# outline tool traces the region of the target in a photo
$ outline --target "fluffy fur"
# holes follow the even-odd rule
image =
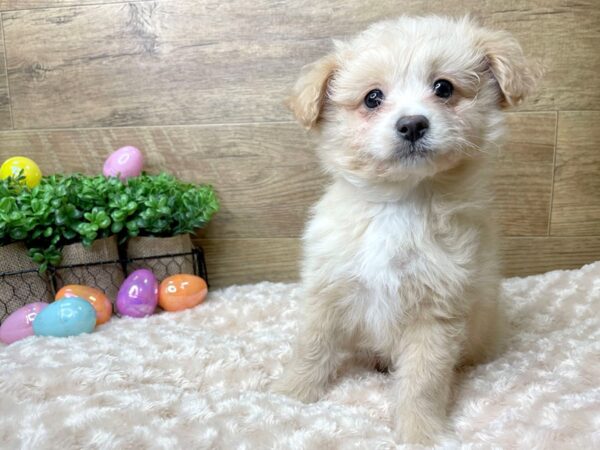
[[[395,383],[390,395],[394,405],[395,429],[399,441],[431,443],[444,432],[454,371],[459,364],[481,361],[496,353],[503,319],[497,304],[498,270],[495,233],[491,213],[487,156],[495,150],[502,132],[502,108],[520,103],[532,89],[537,75],[528,67],[519,45],[509,34],[482,29],[468,19],[454,20],[436,17],[404,18],[378,23],[348,42],[337,42],[335,51],[308,67],[297,83],[289,105],[304,127],[319,129],[319,157],[334,181],[315,207],[304,237],[303,289],[306,300],[305,317],[295,353],[282,378],[273,389],[309,403],[321,398],[346,353],[363,354],[390,368]],[[423,138],[411,144],[399,135],[395,122],[403,116],[425,115],[431,125]],[[455,90],[447,100],[434,95],[433,86],[438,79],[450,80]],[[379,108],[369,109],[363,104],[366,94],[376,88],[386,95]]]
[[[263,283],[211,292],[205,303],[191,310],[139,319],[115,319],[90,334],[72,338],[34,337],[0,348],[0,447],[8,449],[288,449],[409,449],[415,446],[395,445],[392,431],[395,402],[388,396],[394,381],[389,377],[350,360],[340,368],[340,376],[321,401],[308,405],[269,392],[269,384],[282,373],[282,361],[290,359],[292,337],[297,333],[303,293],[298,285]],[[600,262],[579,270],[506,280],[501,287],[510,326],[507,350],[495,361],[466,370],[455,390],[456,403],[449,418],[451,434],[440,442],[440,448],[498,449],[600,449],[598,420],[600,361]]]

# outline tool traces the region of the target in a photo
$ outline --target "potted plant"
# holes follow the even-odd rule
[[[66,194],[62,198],[60,221],[67,233],[65,241],[61,249],[62,258],[61,265],[62,269],[57,269],[57,274],[64,284],[80,283],[95,286],[103,290],[109,297],[114,299],[123,280],[124,274],[120,263],[117,235],[120,229],[111,218],[110,202],[123,191],[124,185],[118,179],[76,174],[69,176],[61,176],[49,177],[49,181],[65,186]],[[84,265],[92,263],[103,263],[92,270]]]
[[[4,237],[19,241],[22,248],[26,245],[29,249],[29,255],[43,275],[50,266],[56,269],[56,274],[61,284],[88,284],[103,290],[110,296],[115,296],[124,275],[120,264],[116,237],[110,228],[111,223],[106,210],[106,204],[115,192],[122,188],[122,184],[117,180],[108,180],[101,177],[88,177],[81,175],[64,176],[56,175],[43,178],[39,185],[31,189],[20,185],[15,187],[13,182],[11,190],[3,196],[0,208],[4,213]],[[101,270],[91,271],[83,264],[106,262]],[[11,182],[6,181],[3,185],[9,187]]]
[[[0,273],[20,271],[37,267],[42,275],[49,267],[54,270],[60,284],[85,284],[102,290],[114,300],[125,275],[119,256],[118,243],[128,242],[129,256],[133,258],[190,252],[192,248],[190,233],[206,224],[219,207],[212,186],[186,184],[169,175],[142,175],[122,182],[118,178],[75,174],[70,176],[58,175],[44,177],[39,185],[33,188],[28,188],[19,183],[19,179],[6,179],[0,185],[0,262]],[[144,261],[138,264],[153,269],[159,279],[174,273],[193,273],[193,258],[182,257],[167,261]],[[47,292],[46,277],[34,274],[29,284],[46,283],[34,292]],[[31,260],[25,257],[26,247]],[[87,267],[98,262],[100,266]],[[3,298],[9,293],[0,292]],[[35,300],[25,296],[28,301]]]
[[[33,232],[49,235],[50,231],[46,230],[40,232],[41,228],[39,224],[47,220],[48,208],[36,198],[29,195],[29,191],[22,184],[22,176],[4,178],[0,183],[0,305],[4,307],[0,312],[0,320],[26,303],[33,301],[47,300],[51,299],[52,291],[50,282],[47,275],[38,273],[38,265],[29,256],[26,242]],[[57,262],[60,257],[56,252],[48,251],[45,257],[48,261]]]
[[[205,226],[220,207],[213,188],[207,185],[197,185],[181,181],[165,173],[154,176],[146,175],[129,179],[125,190],[126,195],[117,200],[123,208],[128,203],[138,205],[127,217],[124,229],[127,235],[127,254],[129,258],[141,258],[172,254],[190,253],[193,248],[190,234]],[[193,258],[188,255],[171,257],[167,260],[154,260],[140,261],[132,265],[133,268],[144,266],[153,270],[158,279],[162,279],[176,273],[193,273]]]

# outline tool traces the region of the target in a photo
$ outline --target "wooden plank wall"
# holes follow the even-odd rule
[[[524,275],[557,268],[569,268],[600,259],[600,89],[596,86],[600,67],[600,3],[596,0],[454,0],[436,1],[414,0],[301,0],[180,0],[132,1],[106,0],[0,0],[1,27],[0,66],[0,157],[24,154],[36,159],[45,173],[76,171],[96,174],[109,151],[127,143],[138,146],[146,153],[149,171],[169,170],[187,180],[214,183],[224,207],[200,240],[206,250],[213,284],[220,285],[268,280],[283,281],[296,280],[300,235],[309,205],[317,199],[326,181],[318,169],[309,137],[295,124],[281,102],[301,67],[331,49],[331,37],[342,38],[377,20],[404,13],[471,14],[488,26],[509,30],[519,38],[528,54],[544,63],[548,71],[536,97],[508,117],[510,136],[499,161],[495,182],[507,275]]]

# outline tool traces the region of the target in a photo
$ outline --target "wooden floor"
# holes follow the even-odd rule
[[[486,25],[509,30],[520,39],[527,53],[544,63],[548,72],[536,97],[508,117],[510,137],[500,158],[495,181],[507,275],[535,273],[555,268],[569,268],[600,259],[600,93],[600,1],[490,0],[403,1],[391,0],[294,0],[162,0],[152,1],[80,0],[0,0],[1,23],[0,68],[0,160],[19,153],[34,158],[45,173],[78,171],[97,174],[107,153],[124,144],[136,145],[146,153],[148,171],[167,170],[191,181],[213,183],[224,206],[201,240],[207,252],[212,282],[217,285],[265,280],[284,281],[296,279],[300,235],[309,207],[318,197],[326,181],[318,169],[309,137],[292,120],[282,101],[302,66],[331,49],[331,37],[342,38],[363,28],[373,21],[404,13],[471,14]]]

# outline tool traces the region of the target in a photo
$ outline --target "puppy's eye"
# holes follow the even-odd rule
[[[384,98],[384,95],[382,91],[378,89],[373,89],[366,95],[364,99],[364,103],[367,108],[372,109],[379,107],[382,102]]]
[[[435,95],[441,98],[446,99],[450,97],[453,93],[453,87],[452,83],[447,80],[443,79],[439,79],[434,82],[433,88]]]

